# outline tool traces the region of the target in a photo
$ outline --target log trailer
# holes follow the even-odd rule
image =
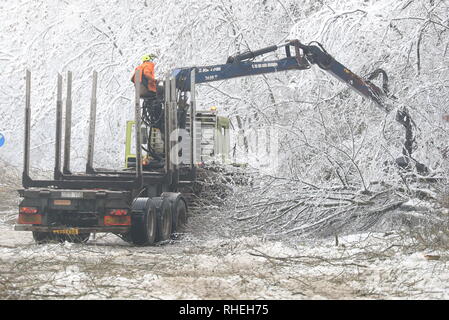
[[[18,221],[14,230],[31,231],[36,242],[60,241],[87,242],[91,233],[107,232],[115,234],[135,245],[149,245],[168,240],[175,233],[183,230],[187,222],[187,201],[183,189],[197,180],[198,152],[202,143],[198,128],[209,115],[196,111],[195,84],[284,71],[309,69],[314,64],[346,83],[356,92],[371,100],[386,113],[393,109],[386,101],[388,93],[388,75],[381,69],[376,70],[366,79],[361,78],[337,61],[317,42],[306,45],[295,39],[282,44],[234,55],[228,58],[225,64],[173,69],[163,81],[159,81],[156,100],[141,102],[139,75],[135,76],[135,89],[134,120],[127,123],[126,164],[123,170],[111,170],[95,168],[93,163],[95,140],[97,73],[93,73],[86,170],[81,173],[73,173],[70,168],[71,126],[72,105],[71,96],[72,72],[67,73],[67,92],[65,110],[64,154],[61,164],[63,123],[62,76],[58,74],[56,112],[55,155],[53,179],[47,180],[31,179],[30,174],[31,72],[26,70],[26,87],[23,186],[19,191],[20,198]],[[404,145],[402,166],[410,167],[414,140],[412,129],[413,123],[406,109],[400,109],[396,118],[406,129],[406,140]],[[253,61],[257,57],[281,49],[285,49],[285,55],[281,59],[270,61]],[[370,81],[383,75],[382,89]],[[131,153],[131,141],[135,144],[135,152]],[[224,117],[220,122],[227,123]],[[131,140],[133,128],[135,133]]]

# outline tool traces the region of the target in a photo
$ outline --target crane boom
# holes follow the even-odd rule
[[[206,66],[199,66],[175,69],[171,75],[176,78],[176,87],[182,91],[190,91],[191,77],[192,71],[195,70],[195,83],[199,84],[210,82],[230,79],[239,77],[266,74],[283,71],[311,69],[311,65],[315,64],[339,80],[345,83],[352,89],[363,97],[370,99],[384,112],[389,113],[393,108],[386,100],[388,92],[388,77],[384,70],[378,69],[373,72],[365,79],[357,75],[334,58],[317,42],[312,42],[306,45],[297,40],[291,40],[281,45],[275,45],[253,51],[246,52],[228,57],[226,63]],[[403,125],[406,131],[402,160],[397,162],[399,166],[409,168],[411,160],[415,162],[417,170],[424,174],[428,169],[411,156],[415,141],[413,133],[413,122],[406,107],[397,110],[396,121]],[[285,47],[285,56],[277,60],[261,61],[253,61],[257,57],[278,50]],[[381,89],[370,81],[378,77],[382,75],[383,84]],[[294,49],[293,55],[291,49]]]
[[[335,77],[349,85],[352,89],[363,96],[373,101],[381,108],[388,112],[390,109],[384,102],[385,95],[384,91],[369,81],[358,76],[336,60],[329,54],[324,49],[320,44],[316,45],[304,45],[298,40],[293,40],[281,45],[277,45],[271,46],[254,51],[247,52],[229,57],[226,63],[206,66],[199,66],[175,69],[172,75],[176,77],[178,88],[184,91],[190,91],[190,75],[192,70],[195,70],[195,81],[197,84],[230,79],[240,77],[257,75],[285,71],[310,69],[312,64],[316,64],[322,69],[328,72]],[[283,47],[285,48],[285,57],[276,60],[262,61],[252,61],[257,57],[275,51]],[[294,56],[291,52],[291,47],[294,47]],[[385,81],[386,75],[383,71]]]

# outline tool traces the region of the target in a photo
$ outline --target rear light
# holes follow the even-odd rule
[[[34,207],[19,207],[19,211],[18,224],[42,224],[42,216],[41,214],[37,214],[38,212],[38,208]]]
[[[123,216],[104,216],[104,224],[105,226],[122,225],[131,225],[131,216],[125,216],[121,215]]]
[[[36,214],[38,211],[38,209],[34,207],[19,207],[19,213],[22,214]]]
[[[20,213],[18,219],[18,224],[42,224],[42,215],[38,214],[32,214]]]
[[[127,215],[128,211],[127,209],[113,209],[108,211],[109,215],[114,216],[123,216]]]

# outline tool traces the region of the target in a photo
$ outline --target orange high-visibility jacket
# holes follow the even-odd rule
[[[153,62],[147,61],[146,61],[142,63],[142,64],[135,68],[135,71],[139,70],[140,72],[140,80],[142,84],[146,84],[147,88],[151,91],[156,92],[156,83],[154,70],[155,66]],[[134,74],[130,80],[134,83],[135,74]],[[144,77],[144,79],[142,79],[142,74]]]

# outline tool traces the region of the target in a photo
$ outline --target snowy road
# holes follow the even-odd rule
[[[99,235],[84,245],[67,243],[59,244],[35,245],[30,232],[16,232],[12,230],[15,216],[14,203],[18,200],[3,188],[1,195],[3,201],[0,230],[0,299],[49,299],[53,298],[86,299],[326,299],[388,299],[392,298],[419,299],[427,298],[442,299],[449,298],[448,252],[438,252],[439,260],[429,260],[424,256],[430,252],[418,251],[410,243],[397,235],[373,234],[354,235],[340,238],[337,245],[333,239],[310,242],[284,242],[264,240],[255,236],[234,236],[232,223],[221,223],[228,216],[225,212],[213,211],[192,215],[188,231],[177,240],[156,247],[133,247],[112,235]]]

